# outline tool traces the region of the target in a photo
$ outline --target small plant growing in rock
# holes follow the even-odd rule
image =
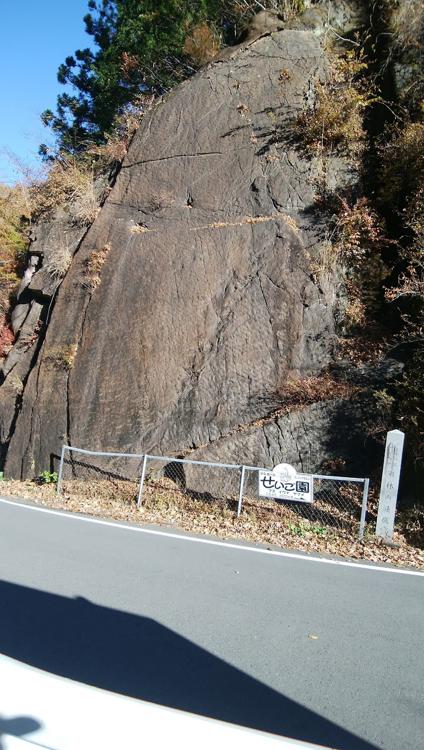
[[[279,82],[282,83],[290,81],[292,76],[290,72],[287,68],[283,68],[280,72],[279,77]]]
[[[90,254],[85,262],[86,272],[86,280],[84,286],[92,290],[93,290],[99,286],[101,282],[101,271],[110,250],[110,245],[106,244],[99,250],[93,250]]]
[[[69,371],[73,368],[78,348],[78,344],[74,343],[75,344],[66,345],[53,350],[47,355],[46,360],[52,363],[53,367],[59,370]]]

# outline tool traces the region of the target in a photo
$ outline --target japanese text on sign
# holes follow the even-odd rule
[[[398,491],[402,459],[403,446],[404,442],[404,433],[398,430],[393,430],[388,433],[387,437],[383,470],[380,493],[376,529],[376,535],[384,539],[388,540],[392,539],[394,526]]]
[[[259,471],[259,496],[273,498],[279,500],[286,500],[290,501],[312,503],[313,501],[313,476],[304,474],[297,474],[293,477],[289,479],[285,476],[269,471]]]

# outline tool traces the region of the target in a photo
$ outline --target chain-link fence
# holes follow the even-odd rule
[[[243,508],[250,521],[255,515],[260,516],[268,513],[270,524],[276,516],[295,534],[307,527],[319,535],[329,532],[362,538],[365,530],[369,481],[365,478],[298,474],[283,481],[270,470],[265,468],[150,455],[89,451],[63,445],[58,478],[58,492],[81,495],[97,493],[102,499],[122,499],[142,505],[148,503],[151,508],[162,501],[200,512],[218,508],[232,511],[243,521]]]
[[[113,452],[106,452],[88,451],[63,445],[58,474],[57,490],[59,494],[64,490],[67,494],[84,496],[97,494],[101,500],[121,498],[130,500],[136,495],[139,487],[144,455]]]
[[[261,508],[270,508],[277,503],[280,507],[279,514],[295,532],[301,534],[305,523],[317,533],[324,535],[328,530],[337,533],[342,532],[363,538],[365,528],[369,485],[369,480],[365,478],[319,475],[298,475],[295,482],[289,480],[281,493],[283,497],[261,496],[260,488],[262,475],[270,476],[269,470],[252,467],[245,467],[245,478],[242,496]],[[303,489],[308,489],[307,493],[295,492],[299,478]],[[294,489],[294,498],[289,497]]]
[[[223,502],[236,496],[240,486],[240,466],[231,464],[222,464],[146,455],[144,458],[137,501],[139,505],[143,502],[143,497],[146,490],[165,489],[176,489],[194,500],[203,500],[209,502]]]

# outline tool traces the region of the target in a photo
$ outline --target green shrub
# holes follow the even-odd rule
[[[58,480],[58,473],[56,472],[51,472],[47,470],[45,470],[39,475],[38,479],[41,484],[45,484],[56,483]]]

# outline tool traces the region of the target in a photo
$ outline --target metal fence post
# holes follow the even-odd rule
[[[59,467],[57,485],[56,491],[58,495],[61,493],[61,488],[63,472],[64,456],[67,446],[63,445],[62,445],[60,462]]]
[[[237,517],[239,517],[241,513],[242,508],[243,494],[246,467],[243,465],[241,469],[240,487],[239,492],[238,506],[237,513]]]
[[[359,531],[359,540],[362,540],[364,536],[367,507],[368,496],[369,486],[369,480],[367,477],[364,481],[363,495],[362,500],[361,513]]]
[[[146,453],[144,456],[140,484],[137,502],[137,507],[140,507],[142,503],[143,488],[144,484],[146,469],[147,464],[147,460],[149,457]]]

